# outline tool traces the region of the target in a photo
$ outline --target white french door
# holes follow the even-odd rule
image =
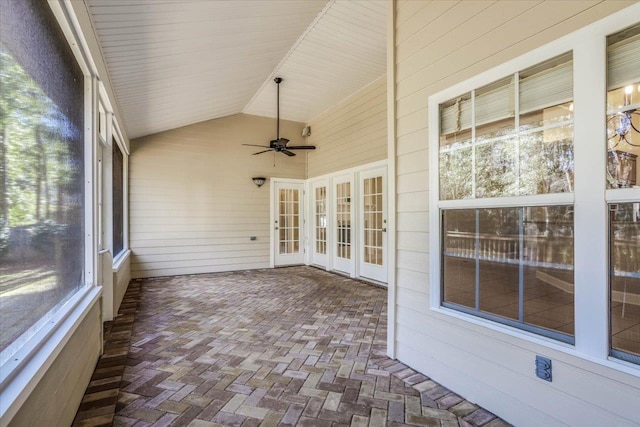
[[[352,228],[353,220],[353,199],[352,197],[354,190],[352,175],[333,178],[333,229],[335,234],[333,240],[334,244],[333,251],[333,269],[353,275],[354,271],[353,230]]]
[[[387,279],[387,214],[386,167],[374,170],[359,172],[359,213],[358,217],[359,249],[359,276],[386,283]]]
[[[274,250],[274,266],[298,264],[304,263],[303,217],[303,191],[304,185],[301,183],[279,182],[274,182],[274,198],[275,202],[274,221],[274,241],[275,245]]]
[[[312,183],[310,191],[311,201],[310,205],[312,218],[311,227],[311,263],[318,266],[327,267],[328,241],[328,207],[329,203],[328,196],[328,186],[326,180],[316,182]]]

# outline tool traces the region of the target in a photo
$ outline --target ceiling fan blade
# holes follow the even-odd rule
[[[270,148],[270,147],[262,145],[248,144],[240,144],[244,146],[249,146],[265,148]]]
[[[315,150],[316,148],[315,146],[309,145],[307,146],[290,146],[286,147],[287,149],[292,150]]]
[[[288,139],[284,138],[279,138],[277,141],[278,144],[282,146],[286,146],[289,141]]]
[[[295,156],[296,154],[292,152],[285,149],[279,151],[281,152],[291,157],[291,156]]]
[[[252,154],[255,155],[256,155],[272,151],[274,150],[269,149],[267,150],[262,151],[254,153]]]

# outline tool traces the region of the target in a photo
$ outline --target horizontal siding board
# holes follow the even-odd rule
[[[413,16],[421,9],[429,3],[426,1],[417,1],[413,0],[402,3],[396,7],[396,24],[402,24]]]
[[[398,212],[428,212],[428,192],[412,192],[410,193],[401,193],[397,195],[397,200]],[[424,200],[426,196],[427,200]]]
[[[399,269],[397,273],[396,279],[398,283],[402,283],[402,288],[418,292],[425,293],[429,293],[429,274],[424,272],[413,271],[404,269]]]
[[[275,170],[273,164],[273,155],[252,156],[254,148],[241,146],[242,143],[267,143],[275,131],[273,119],[247,115],[237,115],[197,124],[132,141],[132,153],[130,161],[130,245],[132,250],[131,269],[134,278],[225,271],[248,268],[263,268],[269,265],[270,213],[269,185],[257,188],[251,180],[252,176],[276,176],[284,178],[305,178],[305,152],[291,159],[278,153]],[[303,145],[304,141],[300,135],[303,123],[284,122],[283,130],[294,145]],[[252,235],[258,239],[251,241]]]
[[[429,269],[429,259],[428,254],[424,253],[417,252],[404,250],[397,250],[397,269],[404,269],[417,272],[428,273]]]
[[[401,61],[398,67],[397,74],[398,79],[402,80],[414,74],[423,68],[425,63],[436,62],[461,47],[467,45],[493,31],[498,27],[539,5],[540,1],[511,1],[498,3],[491,1],[475,1],[472,6],[465,4],[450,10],[446,13],[433,25],[428,27],[428,37],[432,40],[425,45],[426,39],[418,36],[420,51],[414,51],[415,43],[407,43],[405,48],[402,44],[398,48],[398,57]]]
[[[402,171],[402,175],[415,174],[421,172],[425,172],[426,167],[428,164],[428,153],[427,149],[422,151],[413,153],[405,155],[401,155],[397,156],[397,168]]]
[[[428,171],[419,171],[404,174],[397,177],[397,182],[396,187],[398,193],[421,192],[428,191]]]
[[[387,158],[386,95],[386,79],[381,78],[314,119],[309,123],[312,133],[309,139],[309,143],[318,146],[314,152],[309,153],[308,162],[308,177],[314,177],[385,159]]]
[[[427,150],[428,146],[428,128],[422,128],[397,138],[396,153],[399,156],[416,152],[422,150]],[[429,165],[425,165],[426,168]]]
[[[397,214],[396,223],[397,221],[397,228],[398,232],[428,232],[429,226],[429,212],[402,212]]]
[[[412,251],[415,252],[428,253],[429,247],[429,237],[428,233],[422,233],[413,231],[415,232],[397,232],[397,246],[398,250]]]
[[[397,49],[409,38],[420,34],[420,30],[424,28],[437,19],[441,19],[442,15],[455,6],[459,1],[453,1],[439,0],[437,1],[423,2],[424,6],[420,9],[416,9],[412,16],[397,29],[395,37],[395,41]]]
[[[179,260],[171,261],[146,262],[140,261],[135,257],[132,263],[132,271],[147,270],[170,269],[178,269],[182,268],[186,269],[193,268],[204,268],[218,266],[240,264],[251,263],[268,262],[268,256],[248,256],[245,254],[222,258],[200,259]]]
[[[206,238],[191,238],[167,239],[160,235],[156,235],[149,239],[139,239],[131,241],[131,248],[140,248],[168,248],[189,246],[196,247],[212,245],[235,245],[244,243],[248,240],[246,236],[234,237],[219,237],[214,240]],[[254,234],[258,240],[264,239],[269,240],[269,234],[266,232]]]
[[[397,118],[397,135],[400,136],[410,133],[423,128],[426,128],[428,123],[428,112],[426,108],[422,108],[407,115],[401,118]],[[425,103],[426,106],[426,100]]]
[[[155,269],[135,270],[132,266],[132,278],[160,277],[182,275],[201,274],[222,272],[238,270],[260,269],[269,267],[268,259],[262,262],[250,263],[245,262],[235,263],[231,263],[213,266],[209,265],[202,267],[161,268]]]
[[[165,256],[171,254],[179,256],[186,256],[194,254],[222,252],[229,251],[246,251],[260,249],[268,249],[269,241],[257,241],[249,242],[245,243],[233,243],[219,244],[197,245],[178,246],[158,247],[139,247],[136,251],[136,256],[139,257]]]

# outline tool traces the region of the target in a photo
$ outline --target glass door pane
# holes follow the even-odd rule
[[[383,265],[383,247],[382,243],[383,223],[383,199],[382,176],[370,178],[364,179],[363,188],[364,205],[363,209],[364,219],[364,262],[377,265]]]
[[[327,228],[326,195],[326,186],[315,188],[315,252],[318,254],[326,254],[327,246],[327,239],[326,232]]]
[[[300,234],[299,225],[300,221],[299,216],[299,191],[296,189],[279,189],[279,200],[280,209],[279,213],[280,235],[280,254],[287,254],[298,253],[300,249],[299,232]]]
[[[336,196],[337,207],[336,211],[337,217],[337,258],[351,259],[351,182],[337,183],[337,198]]]

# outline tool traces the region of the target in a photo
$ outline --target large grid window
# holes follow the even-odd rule
[[[539,206],[453,210],[444,210],[442,215],[443,233],[443,304],[467,312],[553,337],[570,342],[574,332],[573,283],[573,208],[566,206]]]
[[[573,192],[573,90],[572,57],[570,53],[553,59],[443,103],[440,107],[440,143],[439,164],[440,200],[449,200]]]
[[[607,40],[607,185],[613,192],[613,196],[622,189],[638,188],[640,181],[640,172],[637,166],[637,159],[640,154],[640,24],[609,36]],[[609,221],[610,349],[613,356],[640,364],[640,199],[636,195],[622,203],[613,203],[609,197]]]
[[[1,1],[0,27],[0,182],[0,362],[4,363],[52,317],[60,310],[68,299],[84,285],[85,235],[84,188],[84,76],[47,2],[37,0]]]
[[[442,305],[567,342],[574,342],[573,208],[571,204],[557,205],[546,201],[555,194],[573,192],[573,62],[571,53],[566,53],[440,104],[439,163],[439,186],[441,219]],[[535,206],[526,204],[529,196],[537,197]],[[487,200],[501,198],[488,207]]]

